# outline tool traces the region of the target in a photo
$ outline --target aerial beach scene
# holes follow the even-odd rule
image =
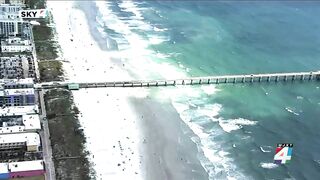
[[[92,163],[97,179],[262,179],[311,179],[318,176],[320,155],[316,149],[319,145],[319,126],[316,122],[319,115],[319,87],[317,83],[303,84],[279,83],[275,84],[227,86],[221,85],[217,86],[185,87],[146,89],[84,89],[73,92],[75,104],[81,113],[79,120],[87,141],[85,147],[91,153],[89,159]],[[48,1],[47,7],[52,14],[58,41],[61,48],[61,57],[66,61],[63,65],[69,81],[89,81],[149,79],[164,79],[228,74],[303,71],[313,71],[319,68],[319,52],[320,37],[317,32],[320,27],[317,17],[319,8],[311,3],[263,2],[167,1],[64,1]],[[295,144],[294,158],[289,166],[280,166],[273,164],[274,143],[290,142]]]
[[[54,180],[59,179],[91,180],[110,180],[269,180],[273,179],[314,180],[320,177],[320,91],[320,3],[316,1],[270,1],[160,0],[80,0],[0,0],[0,179]]]

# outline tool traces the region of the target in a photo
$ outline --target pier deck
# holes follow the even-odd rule
[[[254,74],[238,75],[209,76],[205,77],[200,77],[180,79],[166,80],[139,80],[103,82],[58,82],[40,83],[35,85],[36,90],[37,89],[65,88],[67,88],[71,84],[76,84],[80,88],[88,88],[111,87],[152,87],[165,86],[188,85],[193,85],[216,84],[223,84],[246,83],[276,82],[283,81],[305,81],[320,80],[320,71],[316,71],[314,72],[304,72],[282,73]]]

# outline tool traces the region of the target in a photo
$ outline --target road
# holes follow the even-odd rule
[[[32,46],[32,51],[34,63],[35,68],[36,78],[35,78],[37,81],[38,83],[40,80],[40,75],[38,65],[37,57],[36,53],[36,49],[34,39],[33,31],[32,29],[33,27],[30,23],[30,31],[32,44],[33,48]]]
[[[46,172],[45,176],[46,180],[54,180],[56,179],[55,174],[54,163],[52,159],[52,153],[51,142],[49,138],[50,136],[50,134],[47,120],[43,120],[46,116],[46,112],[44,98],[44,90],[40,90],[42,91],[38,91],[39,103],[40,109],[41,111],[40,118],[42,122],[43,128],[42,126],[42,130],[40,133],[41,138],[42,142],[43,152],[43,156],[46,167]]]

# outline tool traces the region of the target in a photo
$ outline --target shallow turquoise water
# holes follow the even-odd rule
[[[152,48],[164,53],[178,52],[182,55],[167,61],[178,61],[192,70],[188,73],[193,76],[219,74],[227,74],[273,72],[308,71],[320,69],[320,23],[318,19],[320,12],[320,6],[312,4],[297,3],[293,4],[273,2],[261,3],[245,3],[187,2],[175,2],[174,5],[162,2],[159,8],[167,18],[165,22],[167,28],[176,32],[171,32],[171,41],[152,47]],[[243,170],[246,175],[258,179],[280,179],[292,177],[298,179],[313,179],[320,176],[320,168],[319,164],[320,156],[320,126],[318,122],[320,115],[320,99],[318,83],[284,83],[220,86],[223,90],[214,96],[209,98],[207,103],[220,103],[223,108],[219,116],[225,119],[243,118],[258,121],[256,126],[244,126],[242,129],[221,135],[221,143],[226,147],[232,147],[233,143],[238,148],[227,148],[238,167]],[[260,162],[272,162],[275,144],[281,142],[289,142],[294,143],[294,151],[293,158],[290,164],[271,169],[265,169],[260,166]],[[209,121],[204,127],[210,132],[215,125]],[[265,147],[272,147],[269,152],[265,153],[260,150],[260,146]],[[293,110],[298,115],[288,112],[286,108]],[[251,138],[242,140],[247,134]],[[215,135],[212,140],[218,139]]]
[[[318,18],[320,14],[320,3],[312,2],[307,3],[299,2],[258,2],[252,3],[238,2],[182,1],[148,1],[144,2],[135,2],[136,6],[142,13],[143,21],[159,28],[165,28],[166,31],[156,32],[137,27],[131,31],[147,39],[152,35],[158,35],[168,37],[168,41],[147,46],[151,51],[171,55],[165,59],[160,59],[150,55],[152,61],[159,62],[167,62],[186,72],[190,76],[202,76],[224,74],[231,74],[303,71],[312,71],[320,69],[320,22]],[[191,104],[196,108],[191,108],[184,111],[194,124],[201,126],[204,132],[210,135],[208,140],[214,143],[213,149],[217,149],[217,145],[229,154],[237,168],[232,170],[226,169],[220,173],[215,174],[215,178],[224,178],[223,174],[233,173],[238,171],[246,176],[255,179],[282,179],[286,178],[305,179],[314,179],[320,176],[320,124],[318,123],[320,115],[320,95],[319,82],[302,83],[298,82],[286,83],[221,85],[217,86],[221,91],[213,95],[203,93],[200,97],[177,98],[180,103]],[[263,168],[260,163],[272,163],[276,143],[289,142],[294,144],[293,158],[290,164],[272,168]],[[254,125],[242,125],[239,129],[228,132],[224,132],[217,118],[231,121],[239,118],[247,119],[258,123]],[[122,2],[113,1],[109,7],[116,16],[129,21],[135,14],[125,11],[118,5]],[[212,110],[210,105],[220,104],[222,108],[217,117],[199,115],[200,110]],[[111,38],[126,40],[126,34],[121,34],[109,27],[104,28]],[[268,151],[263,152],[260,147]]]

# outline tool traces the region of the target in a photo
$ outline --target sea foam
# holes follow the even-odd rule
[[[239,119],[230,119],[226,120],[222,119],[219,119],[219,124],[222,129],[226,132],[230,133],[232,131],[240,129],[245,125],[254,125],[258,122],[256,121],[252,121],[247,119],[241,118],[237,118]]]
[[[269,169],[277,168],[279,166],[277,164],[271,163],[260,163],[260,165],[262,168]]]

